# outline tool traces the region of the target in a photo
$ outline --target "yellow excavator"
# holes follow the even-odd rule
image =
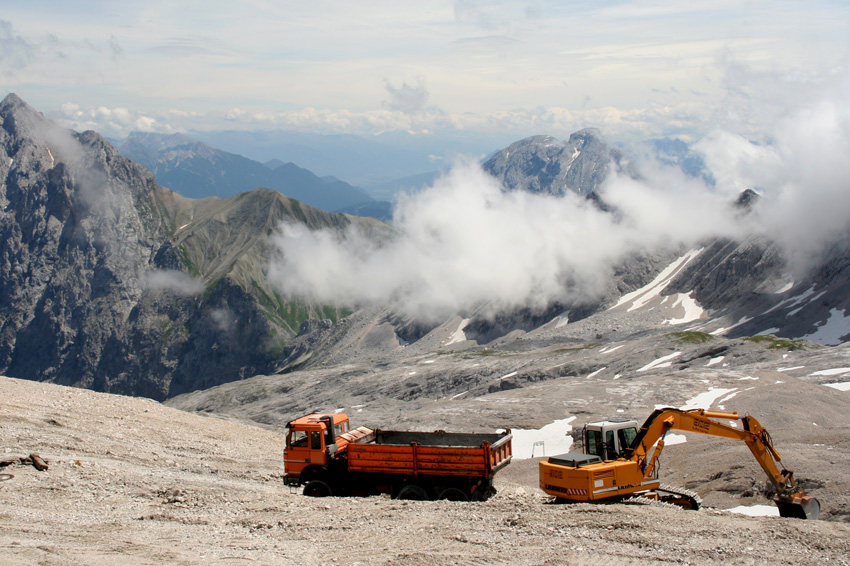
[[[815,520],[820,514],[820,504],[817,499],[806,495],[802,487],[795,480],[792,472],[785,469],[768,433],[753,416],[739,417],[737,413],[699,409],[687,410],[665,408],[654,411],[638,431],[636,421],[602,421],[586,425],[583,432],[584,453],[570,453],[550,457],[539,464],[540,489],[562,502],[580,502],[621,500],[658,501],[696,510],[701,502],[695,492],[661,485],[657,469],[666,434],[672,430],[691,432],[744,441],[767,475],[776,492],[775,500],[781,516]],[[726,423],[740,419],[741,427]]]

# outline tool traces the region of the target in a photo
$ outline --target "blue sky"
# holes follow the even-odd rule
[[[846,86],[850,48],[850,3],[815,0],[806,2],[722,0],[698,4],[669,0],[641,2],[585,1],[337,1],[289,2],[151,1],[0,2],[0,79],[4,92],[15,92],[40,111],[76,129],[94,129],[111,136],[135,130],[170,132],[198,129],[280,129],[367,134],[398,130],[438,134],[456,130],[565,136],[581,127],[599,127],[608,138],[629,140],[668,135],[695,139],[718,127],[756,139],[776,120],[816,94]]]

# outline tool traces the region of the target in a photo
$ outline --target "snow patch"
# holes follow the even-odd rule
[[[781,294],[786,292],[793,288],[794,284],[795,284],[794,281],[791,281],[777,291],[776,290],[776,294]]]
[[[850,372],[850,368],[832,368],[834,369],[829,369],[817,371],[810,374],[810,376],[828,376],[839,375],[845,373]]]
[[[830,387],[840,391],[850,391],[850,382],[843,382],[839,383],[835,383],[825,384],[827,387]]]
[[[619,349],[623,347],[623,344],[612,347],[606,347],[599,351],[599,353],[610,353]]]
[[[587,376],[587,378],[591,378],[595,376],[607,368],[605,367],[603,367],[591,373]]]
[[[675,352],[668,355],[657,359],[650,363],[637,370],[637,372],[641,372],[656,368],[670,367],[672,364],[671,360],[680,355],[683,352]]]
[[[665,442],[665,446],[669,446],[686,443],[687,439],[686,435],[673,433],[668,433],[664,438]]]
[[[708,391],[700,394],[688,400],[685,405],[679,407],[679,409],[684,410],[696,409],[700,408],[707,409],[718,399],[726,395],[737,391],[737,388],[728,389],[718,388],[713,388]],[[732,397],[726,397],[727,399]]]
[[[775,305],[762,314],[766,314],[781,308],[788,308],[800,305],[805,301],[816,300],[820,295],[813,297],[815,287],[814,285],[809,288],[799,295],[786,299]]]
[[[612,310],[621,306],[631,303],[627,310],[629,312],[641,308],[652,299],[659,296],[664,289],[679,272],[692,260],[701,252],[703,248],[690,251],[673,262],[666,268],[649,284],[637,290],[623,295],[615,305],[607,310]]]
[[[553,319],[550,323],[553,322],[555,323],[555,328],[560,328],[569,324],[569,311],[564,311],[566,312],[560,314]]]
[[[465,317],[460,323],[458,327],[454,332],[445,345],[449,345],[466,341],[467,337],[464,331],[465,328],[469,323],[471,319]]]
[[[747,317],[745,316],[732,326],[723,328],[719,328],[709,333],[711,335],[717,336],[718,335],[725,335],[729,331],[735,328],[752,320],[752,317]]]
[[[572,430],[571,422],[577,417],[573,416],[566,419],[557,420],[537,430],[519,429],[511,429],[512,435],[512,451],[514,459],[527,459],[546,455],[551,456],[569,452],[574,439],[569,434]]]
[[[728,512],[756,517],[757,516],[779,516],[779,510],[776,506],[762,505],[755,505],[751,506],[738,506],[727,510]]]
[[[695,321],[701,319],[705,315],[705,311],[698,304],[692,296],[694,291],[686,295],[682,294],[670,295],[676,298],[676,300],[672,307],[673,309],[680,307],[684,309],[684,313],[682,317],[665,320],[663,324],[677,325]]]
[[[706,367],[709,367],[717,364],[723,361],[725,357],[726,356],[720,356],[710,359],[709,361],[706,365]]]

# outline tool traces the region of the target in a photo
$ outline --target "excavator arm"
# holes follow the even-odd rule
[[[737,413],[713,411],[702,409],[685,410],[666,408],[657,410],[645,421],[632,445],[624,455],[625,459],[638,462],[646,478],[653,474],[664,444],[664,438],[670,430],[684,431],[737,440],[745,442],[773,485],[777,494],[775,501],[782,517],[817,519],[820,509],[818,500],[805,495],[803,488],[793,479],[793,473],[782,466],[780,455],[773,445],[769,434],[753,416],[739,417]],[[716,419],[735,421],[740,418],[742,424],[741,429]]]

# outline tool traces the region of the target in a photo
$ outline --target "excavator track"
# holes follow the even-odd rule
[[[702,503],[701,497],[694,491],[688,489],[661,484],[658,490],[661,500],[666,502],[686,509],[693,510],[699,509]]]
[[[630,505],[643,505],[680,511],[683,510],[681,506],[666,502],[659,499],[640,495],[628,498],[621,501],[622,503]]]

